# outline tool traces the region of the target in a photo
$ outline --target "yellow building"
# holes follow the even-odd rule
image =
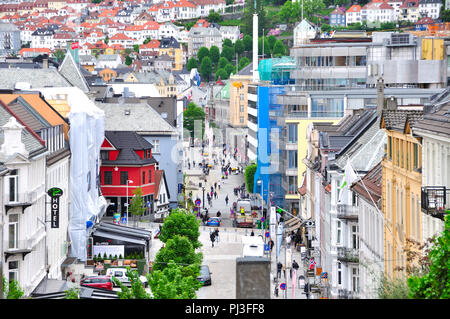
[[[229,117],[229,124],[233,127],[247,127],[248,113],[248,85],[252,80],[252,74],[242,73],[246,68],[235,75],[230,76],[230,94]],[[256,113],[252,115],[256,117]]]
[[[407,258],[407,250],[413,248],[409,243],[410,239],[422,243],[422,222],[420,202],[422,178],[421,174],[422,160],[422,152],[421,141],[412,134],[411,126],[414,122],[423,118],[423,110],[405,110],[398,106],[396,109],[382,110],[380,126],[387,133],[387,141],[386,154],[382,161],[382,207],[384,218],[384,267],[386,277],[393,279],[406,275],[405,269],[413,265]]]
[[[182,44],[178,42],[175,38],[171,37],[172,38],[164,38],[160,40],[160,44],[158,54],[160,56],[166,54],[169,56],[174,58],[174,65],[173,70],[175,71],[179,71],[183,69],[183,53]]]

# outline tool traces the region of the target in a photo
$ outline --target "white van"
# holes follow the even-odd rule
[[[243,236],[242,239],[242,243],[244,244],[243,251],[243,257],[264,257],[264,241],[262,237],[260,236]]]

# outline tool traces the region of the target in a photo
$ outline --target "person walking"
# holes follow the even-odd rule
[[[214,247],[215,235],[215,233],[214,232],[210,232],[210,238],[212,245],[212,249]]]
[[[281,278],[281,271],[283,267],[282,263],[280,262],[278,262],[277,267],[277,278]]]
[[[218,192],[214,191],[214,198],[217,199],[217,193]]]
[[[229,201],[228,195],[226,195],[225,199],[226,205],[228,205],[228,201]]]
[[[217,227],[214,232],[215,237],[217,241],[218,244],[219,242],[219,230]]]

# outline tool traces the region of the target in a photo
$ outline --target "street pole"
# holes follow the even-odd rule
[[[205,209],[205,187],[204,186],[202,187],[203,193],[203,209]]]
[[[126,223],[128,226],[128,208],[129,204],[128,193],[128,186],[129,180],[127,179],[126,195]]]

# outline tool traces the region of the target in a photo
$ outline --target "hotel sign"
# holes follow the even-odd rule
[[[59,198],[63,193],[62,189],[56,187],[52,187],[54,188],[49,189],[47,193],[51,198],[50,205],[51,203],[51,218],[50,223],[51,221],[51,228],[59,228]]]

